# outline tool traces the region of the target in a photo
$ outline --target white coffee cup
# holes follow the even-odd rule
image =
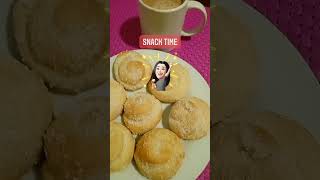
[[[172,35],[191,36],[201,32],[204,28],[207,22],[207,15],[205,7],[199,2],[191,0],[184,0],[182,4],[176,8],[170,9],[157,9],[152,7],[145,4],[143,0],[139,0],[139,11],[141,30],[142,34],[149,35]],[[201,11],[204,15],[202,20],[200,24],[192,29],[187,31],[183,29],[183,26],[185,19],[186,14],[189,9],[197,9]]]

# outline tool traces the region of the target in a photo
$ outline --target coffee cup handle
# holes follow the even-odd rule
[[[204,28],[207,22],[207,13],[205,8],[200,2],[191,0],[191,1],[188,2],[188,10],[191,9],[196,9],[200,10],[203,14],[204,16],[201,23],[198,26],[187,31],[183,29],[181,33],[182,36],[192,36],[202,31],[203,31]]]

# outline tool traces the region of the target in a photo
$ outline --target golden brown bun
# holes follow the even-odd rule
[[[132,133],[137,134],[142,134],[156,127],[162,117],[162,109],[160,101],[158,100],[153,96],[147,93],[139,92],[138,92],[128,98],[124,106],[124,112],[123,117],[125,125],[129,128]]]
[[[137,166],[142,175],[154,180],[164,180],[169,179],[175,175],[181,166],[185,155],[184,146],[182,140],[175,134],[168,129],[156,128],[144,134],[138,142],[136,146],[134,157]]]
[[[1,116],[0,121],[0,180],[9,180],[18,179],[33,167],[33,165],[39,160],[42,149],[42,138],[45,131],[52,119],[53,109],[52,99],[47,89],[39,77],[37,76],[26,67],[11,57],[5,56],[0,56],[0,80],[1,84],[0,93],[0,112]]]
[[[115,79],[121,84],[123,85],[126,90],[134,91],[135,90],[139,89],[145,86],[150,79],[152,71],[151,64],[145,59],[144,59],[142,55],[137,52],[133,51],[126,51],[122,52],[117,56],[115,61],[113,65],[113,71]]]
[[[153,85],[152,81],[149,82],[147,87],[149,92],[155,96],[158,99],[163,102],[170,103],[176,102],[178,100],[188,95],[189,89],[191,85],[191,81],[188,70],[180,64],[174,64],[171,68],[170,77],[170,81],[168,85],[165,90],[166,91],[158,91]]]
[[[127,94],[122,85],[117,82],[113,80],[110,80],[110,120],[114,120],[115,119],[121,114],[123,110],[123,106],[126,100],[127,96]]]
[[[300,180],[302,179],[315,180],[319,179],[320,155],[320,148],[319,144],[312,135],[297,122],[286,117],[270,112],[253,113],[247,112],[242,114],[232,115],[229,119],[219,123],[214,126],[212,132],[214,132],[213,145],[213,151],[215,159],[214,172],[216,179],[235,179],[244,180],[248,179],[271,180]]]
[[[49,170],[58,180],[83,179],[98,174],[104,173],[107,166],[107,144],[108,132],[106,119],[107,115],[106,107],[108,102],[106,97],[96,96],[98,97],[90,97],[83,99],[76,103],[74,107],[68,111],[57,114],[53,122],[48,129],[44,139],[46,156]]]
[[[180,138],[185,139],[199,139],[207,135],[210,128],[210,112],[209,105],[204,101],[196,97],[188,97],[180,100],[175,103],[172,107],[169,116],[169,126],[171,130],[177,134]]]
[[[131,133],[126,127],[118,123],[110,123],[110,171],[112,172],[119,171],[127,167],[131,162],[133,158],[133,155],[135,146],[135,142]]]
[[[215,122],[223,120],[227,116],[233,113],[239,112],[250,107],[253,100],[254,100],[256,91],[258,74],[257,53],[250,31],[246,25],[242,24],[241,20],[237,17],[233,16],[222,7],[217,6],[213,11],[214,21],[220,25],[214,27],[213,40],[215,48],[212,48],[213,54],[215,61],[214,65],[215,69],[213,72],[213,94],[215,95],[213,103],[215,113],[213,113],[213,119]]]
[[[104,9],[104,2],[99,0],[45,0],[18,0],[14,5],[13,13],[15,37],[18,48],[22,57],[22,61],[39,74],[45,81],[51,90],[62,93],[78,93],[97,86],[103,83],[108,77],[107,68],[107,60],[104,53],[106,49],[106,34],[107,30],[105,24],[107,20]]]

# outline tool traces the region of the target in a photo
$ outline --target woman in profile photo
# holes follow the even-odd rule
[[[158,61],[155,65],[153,70],[151,80],[153,84],[153,87],[157,89],[159,91],[165,91],[166,86],[169,84],[170,80],[170,74],[171,66],[173,65],[169,65],[166,61]]]

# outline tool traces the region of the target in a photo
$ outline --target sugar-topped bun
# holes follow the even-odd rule
[[[171,68],[170,77],[170,81],[166,88],[165,87],[165,91],[159,91],[153,86],[153,82],[151,81],[149,82],[147,87],[149,92],[155,96],[158,99],[163,102],[170,103],[176,102],[178,100],[186,96],[187,95],[191,84],[191,80],[189,74],[189,72],[182,65],[178,64],[174,64]]]
[[[165,180],[169,179],[175,175],[181,166],[182,163],[185,156],[184,146],[182,140],[174,133],[167,129],[160,128],[156,128],[144,134],[138,142],[136,146],[134,157],[136,163],[138,168],[142,175],[154,180]]]
[[[209,105],[204,101],[196,97],[188,97],[180,100],[175,103],[172,107],[169,116],[169,126],[171,130],[177,134],[180,138],[185,139],[199,139],[203,137],[208,133],[210,126],[210,112]]]
[[[215,134],[213,137],[213,154],[215,158],[214,172],[216,179],[234,179],[245,180],[249,179],[260,180],[299,180],[303,179],[314,180],[319,180],[320,154],[320,145],[316,140],[305,128],[295,121],[275,113],[269,112],[247,112],[239,114],[234,114],[228,119],[214,125],[212,130]]]
[[[161,120],[162,114],[162,109],[160,101],[158,100],[153,96],[147,93],[139,92],[129,97],[125,103],[124,108],[124,112],[123,117],[125,125],[129,128],[132,133],[137,134],[142,134],[156,127],[156,126],[159,122]]]
[[[142,55],[137,52],[133,51],[126,51],[119,54],[116,59],[113,66],[113,70],[115,78],[119,83],[123,85],[125,89],[133,91],[141,88],[145,86],[150,79],[152,71],[151,64],[145,59],[144,59]]]
[[[110,120],[114,120],[115,119],[121,114],[123,110],[123,106],[126,100],[127,96],[127,94],[122,85],[117,82],[113,80],[110,80]]]
[[[0,112],[1,116],[0,121],[0,153],[0,180],[17,180],[25,173],[31,169],[33,165],[37,163],[40,159],[43,145],[43,135],[52,120],[53,108],[52,98],[47,89],[39,77],[15,59],[6,55],[0,55],[0,80],[1,84],[0,93]]]
[[[110,123],[110,171],[112,172],[121,170],[127,167],[131,161],[133,157],[135,142],[131,133],[126,127],[118,123]]]
[[[13,21],[16,44],[23,62],[42,77],[51,90],[62,93],[79,93],[97,86],[106,81],[108,77],[107,68],[107,59],[105,55],[106,48],[107,32],[106,24],[107,18],[104,8],[106,3],[100,0],[45,0],[18,0],[14,2],[13,11]]]
[[[78,101],[75,101],[71,108],[63,112],[56,113],[55,119],[47,130],[44,140],[44,145],[48,168],[48,169],[57,180],[83,179],[105,173],[105,169],[107,166],[107,142],[108,134],[107,123],[105,120],[107,113],[106,109],[108,102],[107,97],[96,96],[91,97],[87,97]]]

